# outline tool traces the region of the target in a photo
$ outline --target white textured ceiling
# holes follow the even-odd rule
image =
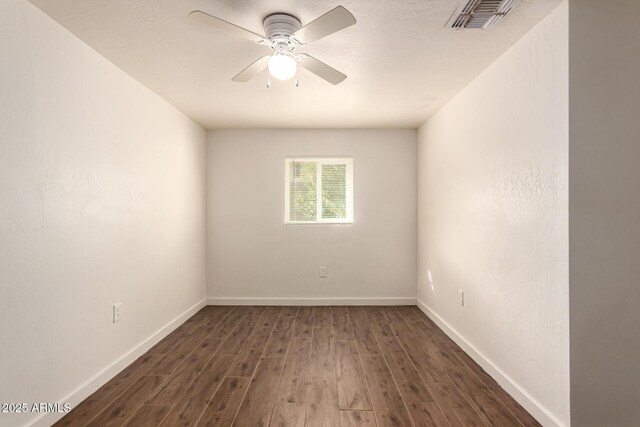
[[[497,28],[485,31],[454,31],[443,28],[459,4],[459,0],[186,0],[30,0],[37,6],[108,59],[206,128],[268,128],[416,127],[473,79],[502,53],[559,4],[561,0],[522,0],[510,17]],[[291,82],[273,82],[271,89],[265,86],[267,72],[248,83],[231,82],[231,77],[259,57],[269,52],[268,48],[217,31],[187,17],[190,10],[199,9],[256,32],[263,33],[262,20],[269,13],[284,12],[297,16],[305,24],[340,4],[352,12],[359,23],[300,50],[308,53],[349,75],[343,83],[334,86],[305,71],[301,72],[300,87],[295,88]]]

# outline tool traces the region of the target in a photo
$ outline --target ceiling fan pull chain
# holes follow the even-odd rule
[[[271,87],[270,83],[270,79],[268,77],[267,80],[266,87],[269,88]]]

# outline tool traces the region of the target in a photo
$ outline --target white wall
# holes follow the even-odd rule
[[[640,3],[636,0],[619,0],[608,2],[589,0],[570,0],[569,28],[570,54],[570,117],[569,176],[570,188],[569,221],[570,225],[571,391],[571,412],[574,425],[583,427],[600,426],[638,426],[640,422],[640,298],[640,113],[640,29],[636,21],[640,13]]]
[[[263,302],[268,298],[275,298],[273,302],[305,303],[297,299],[334,299],[314,302],[353,303],[353,298],[372,303],[414,302],[416,290],[416,132],[412,130],[227,130],[209,132],[207,154],[207,294],[211,302],[230,302],[226,299],[249,298],[245,302]],[[293,156],[331,156],[352,155],[354,159],[354,225],[284,225],[284,157]],[[327,266],[329,274],[324,280],[318,277],[319,266]]]
[[[485,367],[536,416],[546,425],[569,424],[568,205],[568,7],[564,2],[419,129],[418,299],[460,336]],[[457,289],[465,291],[465,307],[457,305]]]
[[[71,393],[185,311],[204,299],[204,240],[205,132],[182,114],[93,51],[25,0],[2,0],[0,8],[0,402],[65,402]],[[0,425],[21,425],[34,419],[38,414],[24,416],[0,414]],[[112,303],[123,303],[123,321],[112,325]]]

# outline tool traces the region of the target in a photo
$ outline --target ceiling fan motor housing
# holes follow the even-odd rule
[[[301,28],[301,22],[295,17],[291,15],[280,13],[272,14],[266,17],[263,22],[265,33],[267,38],[272,41],[279,41],[279,39],[289,40],[291,35]]]
[[[343,81],[347,76],[310,55],[304,53],[296,55],[293,51],[299,47],[303,47],[313,42],[321,39],[356,23],[356,19],[348,10],[341,6],[337,6],[309,23],[303,27],[299,19],[292,15],[280,12],[269,15],[263,20],[263,24],[266,36],[243,28],[202,11],[196,10],[190,12],[189,16],[213,27],[272,49],[273,53],[259,58],[231,79],[237,82],[247,82],[268,68],[270,75],[281,80],[286,80],[295,76],[299,66],[307,70],[330,83],[335,85]]]

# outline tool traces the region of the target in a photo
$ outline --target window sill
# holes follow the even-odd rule
[[[343,221],[339,222],[285,222],[284,225],[287,226],[300,226],[298,225],[307,226],[333,226],[348,225],[352,225],[355,223],[352,221]]]

